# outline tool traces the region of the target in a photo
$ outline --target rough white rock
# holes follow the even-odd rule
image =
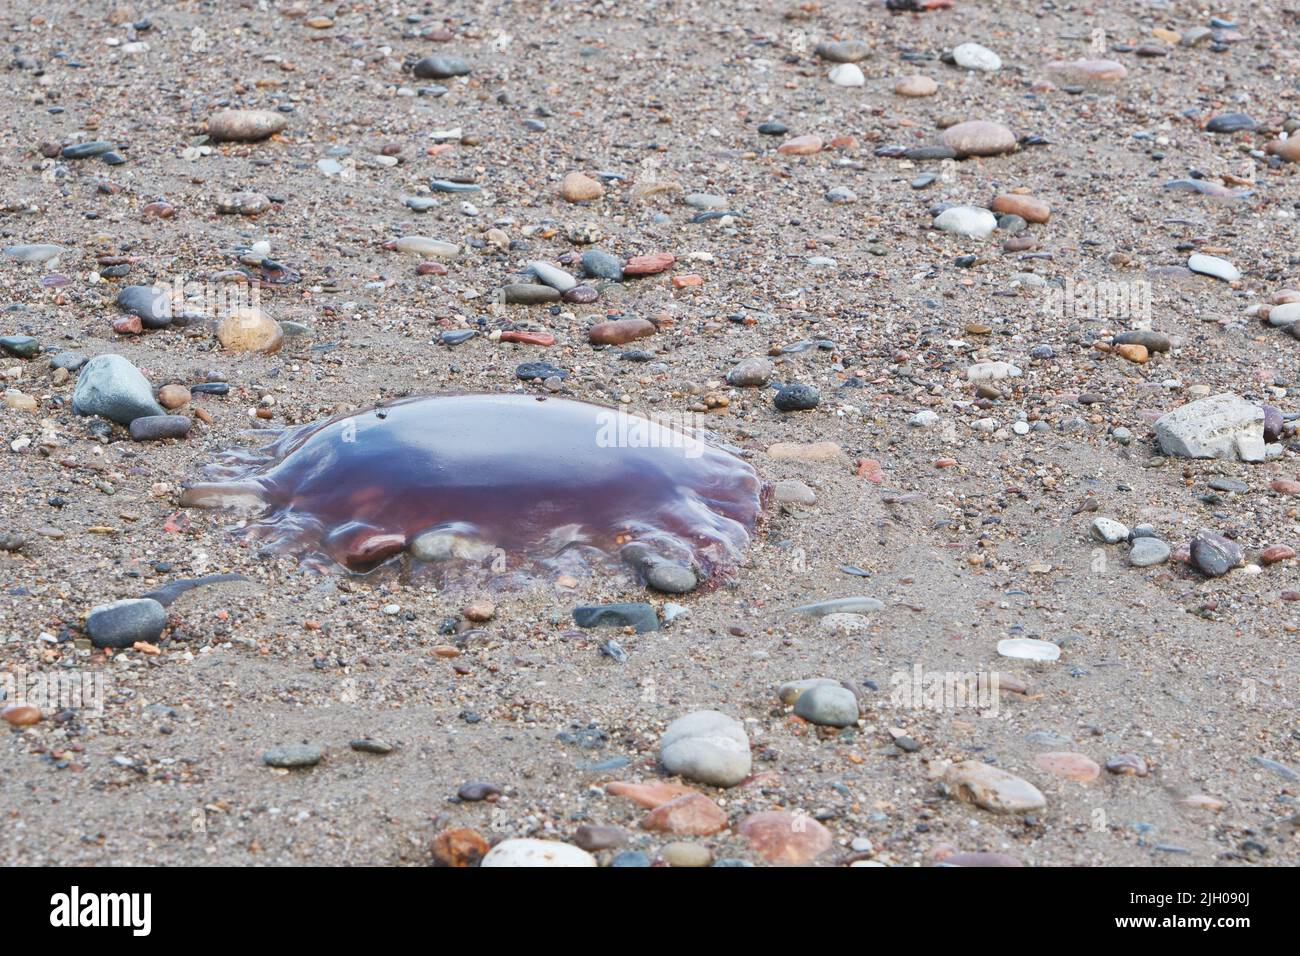
[[[1264,461],[1266,454],[1263,432],[1264,413],[1261,408],[1231,393],[1222,393],[1188,403],[1160,417],[1155,424],[1157,443],[1166,455],[1194,458],[1238,458],[1251,462]]]
[[[1108,544],[1115,544],[1127,539],[1129,535],[1129,529],[1123,524],[1113,519],[1102,517],[1096,517],[1092,523],[1091,531],[1094,538]]]
[[[933,226],[939,230],[977,239],[987,238],[997,228],[997,220],[992,212],[980,207],[960,205],[947,208],[934,219]]]
[[[1022,370],[1016,366],[1004,361],[979,362],[967,368],[966,376],[968,381],[984,381],[1004,379],[1008,377],[1016,377],[1022,375]]]

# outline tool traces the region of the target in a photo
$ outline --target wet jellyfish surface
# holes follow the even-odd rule
[[[630,569],[661,591],[683,591],[727,575],[740,561],[760,518],[764,486],[750,464],[671,425],[586,402],[521,394],[470,394],[411,398],[281,431],[261,449],[234,449],[182,493],[185,506],[238,509],[250,513],[234,530],[271,552],[298,555],[306,564],[365,573],[384,565],[400,565],[449,585],[462,576],[526,577],[531,572],[586,574],[612,565]]]

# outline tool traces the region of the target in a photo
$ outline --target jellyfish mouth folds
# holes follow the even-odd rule
[[[281,431],[263,448],[230,450],[182,493],[182,506],[230,510],[244,517],[231,531],[269,553],[297,555],[303,565],[324,570],[336,566],[359,575],[395,565],[416,578],[430,576],[440,586],[489,580],[502,584],[567,573],[578,577],[621,570],[662,592],[681,593],[726,580],[741,563],[762,516],[767,489],[749,463],[674,426],[587,402],[529,395],[462,394],[411,398]]]

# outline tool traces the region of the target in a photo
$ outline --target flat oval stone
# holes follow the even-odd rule
[[[1034,758],[1037,765],[1055,776],[1079,782],[1091,782],[1100,776],[1101,768],[1097,763],[1083,754],[1068,752],[1049,752],[1039,754]]]
[[[215,141],[257,141],[265,139],[284,130],[288,122],[286,115],[277,111],[259,110],[241,110],[235,109],[221,111],[212,115],[208,122],[208,135]]]
[[[940,138],[942,143],[952,149],[960,156],[991,156],[1013,151],[1017,145],[1015,134],[1007,127],[1000,123],[982,120],[972,120],[953,125],[944,130]]]
[[[1082,58],[1069,61],[1060,60],[1049,62],[1045,69],[1055,82],[1065,85],[1087,85],[1115,83],[1125,78],[1128,70],[1119,62],[1107,59]]]
[[[807,689],[798,696],[794,706],[794,714],[814,724],[838,727],[846,727],[855,725],[859,718],[859,708],[857,699],[853,692],[837,684],[819,684]]]
[[[952,52],[953,59],[956,64],[968,70],[990,72],[995,72],[1001,69],[1002,65],[1001,59],[996,53],[977,43],[967,42],[955,47]]]
[[[93,608],[86,617],[85,629],[95,647],[129,648],[139,641],[156,645],[166,625],[166,609],[157,601],[146,598],[120,600]]]
[[[548,285],[529,283],[513,283],[505,286],[500,290],[505,304],[533,305],[550,303],[559,301],[561,294],[559,290]]]
[[[1241,273],[1231,262],[1216,256],[1207,255],[1198,253],[1190,256],[1187,262],[1187,268],[1194,272],[1214,277],[1226,282],[1235,282],[1241,278]]]
[[[777,148],[779,153],[790,155],[811,155],[821,152],[824,146],[822,138],[814,134],[806,134],[787,141]]]
[[[528,265],[529,271],[543,283],[563,293],[573,289],[577,284],[577,280],[567,272],[549,263],[538,261],[530,261]]]
[[[639,339],[654,335],[657,330],[654,324],[644,319],[630,318],[600,322],[593,325],[588,329],[589,343],[607,345],[621,345]]]
[[[64,147],[61,154],[64,159],[79,159],[99,156],[109,153],[116,147],[114,143],[103,141],[96,141],[71,145]]]
[[[191,425],[191,419],[183,415],[162,415],[160,416],[145,416],[134,419],[128,427],[133,441],[142,442],[186,437]]]
[[[936,81],[926,75],[910,75],[899,79],[895,84],[894,91],[897,95],[912,97],[929,97],[938,92],[938,85]]]
[[[1050,206],[1045,202],[1032,196],[1021,194],[1003,194],[995,198],[990,207],[993,212],[1018,216],[1026,222],[1040,224],[1048,222],[1051,214]]]
[[[53,244],[21,244],[5,247],[3,251],[4,255],[19,262],[41,264],[51,262],[67,251],[65,247]]]
[[[841,41],[825,41],[818,44],[814,51],[819,58],[836,63],[855,63],[867,58],[870,54],[870,48],[867,43],[859,40],[845,40]]]
[[[285,769],[302,769],[314,766],[320,762],[324,754],[321,747],[308,744],[293,744],[269,748],[263,753],[263,763],[267,766]]]
[[[435,55],[422,58],[413,65],[413,72],[416,77],[426,79],[444,79],[469,74],[471,69],[467,61],[458,57]]]
[[[998,813],[1025,813],[1046,807],[1046,800],[1042,793],[1030,783],[1006,771],[978,761],[965,761],[954,764],[945,771],[944,780],[958,798],[972,803],[984,809]]]
[[[1028,638],[1010,638],[998,641],[997,650],[1001,656],[1018,659],[1045,662],[1056,661],[1060,656],[1060,648],[1057,644],[1047,641]]]
[[[444,259],[454,259],[460,254],[460,248],[458,244],[421,236],[408,236],[398,239],[394,244],[395,251],[405,254],[419,256],[423,258]]]
[[[1219,134],[1230,134],[1243,131],[1253,131],[1258,127],[1255,120],[1247,114],[1239,112],[1229,112],[1214,116],[1207,123],[1205,129],[1209,132]]]
[[[1169,545],[1160,539],[1153,537],[1142,537],[1135,540],[1129,554],[1129,563],[1136,567],[1149,567],[1164,563],[1169,559],[1171,552]]]

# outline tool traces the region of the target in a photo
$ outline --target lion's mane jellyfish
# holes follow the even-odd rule
[[[764,487],[750,464],[669,424],[586,402],[521,394],[470,394],[411,398],[281,431],[263,448],[233,450],[182,494],[185,506],[240,509],[251,513],[235,530],[271,552],[297,555],[308,565],[327,568],[332,562],[358,574],[386,565],[402,565],[414,576],[431,572],[442,585],[468,576],[510,579],[540,572],[586,574],[605,566],[629,567],[657,589],[678,593],[725,575],[738,564],[760,517]]]

